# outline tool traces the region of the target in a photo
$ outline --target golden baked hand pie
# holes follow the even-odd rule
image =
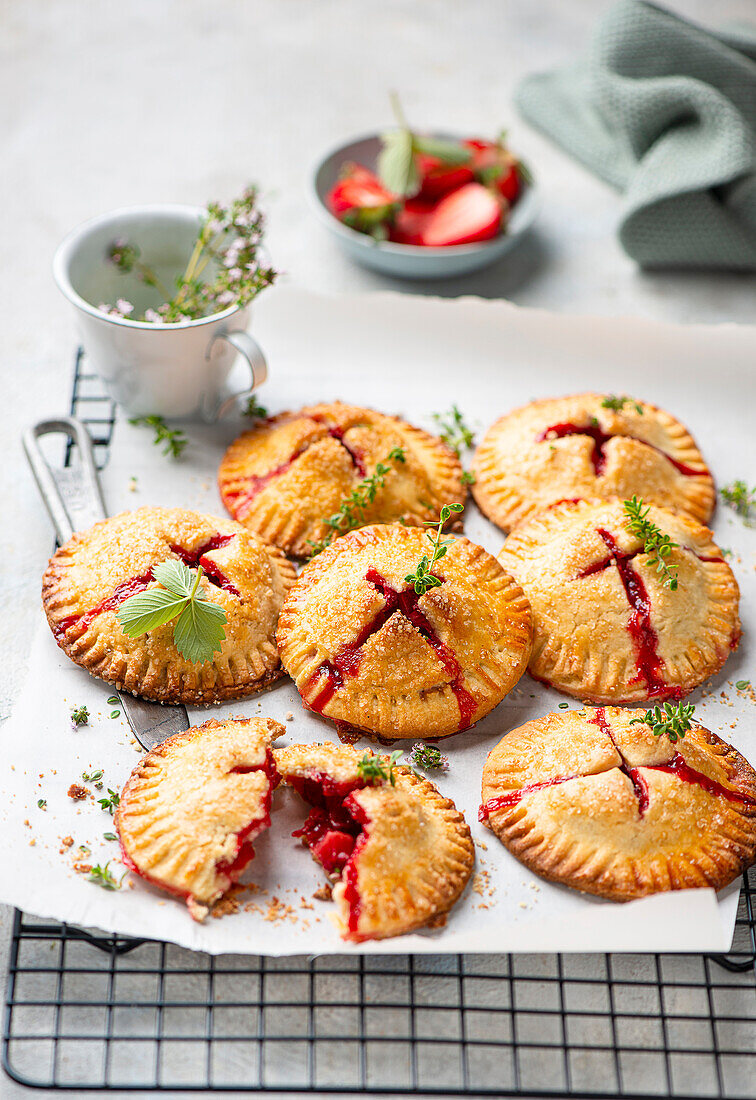
[[[472,466],[476,478],[472,493],[485,515],[506,531],[543,508],[561,499],[638,496],[651,503],[668,507],[703,522],[709,520],[715,501],[714,481],[695,443],[683,425],[666,412],[650,404],[633,400],[615,401],[621,408],[605,408],[606,394],[588,393],[559,398],[535,401],[500,418],[488,430],[476,452]]]
[[[185,900],[193,919],[203,920],[211,906],[235,883],[254,855],[253,842],[270,824],[271,793],[279,781],[270,744],[285,728],[270,718],[234,718],[223,721],[212,720],[170,738],[140,759],[124,788],[114,817],[126,866],[145,880]]]
[[[542,877],[619,902],[661,891],[701,887],[720,889],[741,874],[756,859],[756,772],[734,748],[698,724],[673,745],[665,734],[657,738],[645,723],[632,724],[643,712],[604,707],[584,712],[551,713],[510,732],[490,753],[483,772],[481,817],[515,857]]]
[[[437,438],[399,419],[371,410],[337,402],[308,407],[263,421],[231,443],[222,461],[218,474],[221,497],[231,515],[251,530],[296,557],[310,557],[311,544],[323,539],[328,533],[324,520],[339,512],[340,506],[362,479],[374,473],[379,463],[390,467],[372,502],[364,509],[363,524],[400,520],[413,526],[436,520],[444,503],[464,502],[466,495],[460,463],[448,447]],[[405,461],[388,459],[395,447],[402,447]]]
[[[168,703],[204,703],[250,695],[281,675],[274,634],[283,599],[296,578],[294,568],[284,555],[232,521],[180,509],[144,508],[120,514],[73,536],[52,558],[43,579],[43,605],[58,646],[76,663],[101,678],[142,697]],[[191,566],[203,566],[203,596],[226,610],[225,639],[211,661],[193,664],[179,653],[173,641],[172,624],[161,626],[140,637],[130,638],[123,631],[116,617],[120,605],[129,597],[156,585],[151,573],[155,565],[176,558]]]
[[[474,865],[474,849],[469,828],[451,800],[442,796],[430,781],[418,777],[408,768],[397,766],[389,770],[387,757],[381,757],[386,775],[393,776],[393,784],[386,778],[365,779],[358,765],[362,754],[349,747],[325,744],[292,746],[275,752],[276,764],[283,782],[292,786],[312,808],[304,826],[296,832],[335,884],[333,892],[339,926],[345,939],[355,941],[384,938],[411,932],[441,919],[460,897]]]
[[[395,525],[375,525],[343,536],[306,566],[286,600],[279,620],[278,641],[283,666],[294,680],[306,706],[332,720],[392,740],[411,736],[444,737],[468,727],[496,706],[518,681],[527,664],[532,638],[530,607],[520,588],[489,553],[464,538],[454,538],[433,572],[443,583],[419,596],[407,579],[429,547],[424,531]]]
[[[535,639],[529,667],[532,676],[566,693],[592,703],[624,703],[681,698],[719,670],[739,640],[738,585],[709,530],[690,519],[650,505],[648,519],[678,544],[665,560],[677,574],[677,589],[666,586],[643,542],[629,531],[622,501],[565,501],[551,506],[509,534],[498,560],[516,578],[530,601],[533,612]]]

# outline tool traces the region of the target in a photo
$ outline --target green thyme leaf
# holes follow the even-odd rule
[[[268,412],[266,408],[258,403],[256,396],[252,394],[249,398],[243,413],[246,417],[265,419],[268,417]]]
[[[434,527],[434,533],[426,532],[426,536],[429,540],[432,548],[432,555],[429,561],[427,553],[422,555],[414,573],[406,574],[405,579],[406,583],[411,584],[418,595],[422,595],[430,589],[441,585],[443,581],[432,573],[433,567],[446,554],[448,546],[452,543],[451,539],[442,540],[441,535],[444,526],[453,513],[463,512],[463,505],[458,502],[443,506],[437,525],[427,525]]]
[[[166,456],[178,458],[188,444],[188,440],[181,430],[169,429],[164,418],[156,415],[129,418],[129,423],[134,426],[142,426],[152,428],[155,434],[153,442],[156,446],[163,444],[162,453]]]
[[[119,793],[109,788],[108,788],[107,796],[97,800],[102,809],[107,812],[112,816],[117,806],[119,805],[120,799]]]
[[[82,780],[86,783],[97,783],[102,780],[104,772],[101,768],[90,773],[82,772]]]
[[[359,775],[368,782],[387,781],[393,786],[395,786],[394,768],[402,755],[402,750],[394,750],[387,761],[380,754],[376,754],[366,751],[357,765]]]
[[[607,395],[601,402],[602,407],[618,412],[622,411],[625,405],[629,403],[638,415],[644,415],[644,411],[642,406],[631,398],[626,395]]]
[[[739,479],[734,481],[729,485],[722,488],[720,492],[722,499],[747,521],[751,519],[751,511],[756,505],[756,485],[750,490],[745,481]]]
[[[342,501],[338,512],[323,521],[329,531],[323,539],[316,541],[308,540],[308,544],[311,548],[311,558],[320,553],[336,538],[366,523],[366,508],[374,501],[379,489],[383,487],[385,480],[392,468],[389,463],[406,463],[405,452],[402,447],[396,445],[389,453],[385,462],[378,462],[373,473],[362,479],[348,497]]]
[[[444,771],[448,770],[449,764],[448,758],[440,752],[437,746],[431,745],[421,742],[417,742],[412,747],[409,759],[413,765],[427,771],[434,770]]]
[[[662,532],[648,517],[650,508],[646,507],[644,512],[644,501],[634,495],[631,500],[623,500],[623,506],[626,517],[626,526],[631,533],[643,543],[644,552],[650,556],[648,564],[656,567],[656,571],[662,585],[673,591],[678,587],[677,567],[669,565],[667,560],[673,550],[679,546],[670,536]]]
[[[747,689],[750,685],[750,680],[740,680],[735,683],[736,690],[743,690]]]
[[[658,737],[665,734],[672,743],[681,740],[692,727],[695,708],[693,704],[685,704],[681,702],[676,705],[665,703],[663,707],[657,706],[647,711],[642,715],[630,720],[630,724],[644,724],[650,727],[654,735]]]
[[[47,800],[40,798],[37,802],[38,808],[42,810],[46,810],[47,806]]]
[[[476,480],[475,474],[471,471],[463,471],[461,479],[463,485],[471,485],[475,484]]]
[[[462,413],[455,403],[447,413],[433,413],[432,418],[438,425],[440,429],[439,436],[455,453],[459,457],[462,449],[472,447],[475,441],[474,433],[465,422]]]
[[[104,839],[110,841],[117,841],[118,837],[116,833],[110,832],[106,832],[102,835]]]
[[[116,705],[120,705],[120,699],[117,695],[113,695],[108,697],[107,701],[108,705],[114,706]]]
[[[84,705],[72,708],[71,713],[71,721],[73,726],[77,727],[88,724],[89,720],[89,713],[88,708]]]
[[[113,890],[121,889],[121,885],[126,873],[118,881],[110,869],[110,860],[103,866],[97,865],[93,866],[88,876],[88,880],[106,889]]]

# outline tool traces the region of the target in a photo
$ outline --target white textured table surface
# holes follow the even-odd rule
[[[67,306],[51,282],[50,261],[57,242],[75,223],[116,206],[151,201],[203,202],[211,197],[230,198],[250,179],[259,182],[267,194],[270,249],[275,265],[296,283],[333,291],[395,287],[412,293],[477,294],[567,312],[638,315],[707,322],[756,320],[753,280],[745,276],[639,273],[613,237],[620,199],[518,119],[511,106],[511,91],[522,74],[567,60],[580,48],[604,3],[595,0],[321,0],[133,0],[128,4],[96,0],[3,0],[0,4],[0,107],[3,139],[4,225],[0,240],[0,294],[5,305],[0,357],[4,414],[0,604],[3,630],[0,716],[8,715],[31,641],[27,609],[38,599],[39,575],[51,544],[51,530],[26,470],[18,439],[21,428],[34,419],[67,411],[75,334]],[[438,125],[485,135],[507,126],[513,146],[532,164],[542,187],[543,207],[536,231],[498,266],[462,282],[399,285],[351,266],[312,218],[303,197],[309,166],[320,151],[347,135],[381,127],[389,121],[387,90],[398,89],[409,116],[418,127]],[[721,21],[754,18],[753,0],[718,0],[715,17]],[[714,8],[707,0],[676,0],[675,9],[693,18],[710,19]],[[0,1078],[0,1097],[25,1092]]]

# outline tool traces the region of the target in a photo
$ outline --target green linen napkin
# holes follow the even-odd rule
[[[725,32],[708,31],[642,0],[623,0],[605,14],[583,59],[566,68],[525,78],[515,97],[522,116],[601,177],[624,192],[619,237],[627,253],[644,267],[687,267],[756,270],[756,28]]]

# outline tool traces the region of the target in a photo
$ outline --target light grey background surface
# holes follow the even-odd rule
[[[2,136],[3,231],[0,235],[1,367],[3,442],[0,619],[3,624],[0,717],[8,714],[27,656],[31,631],[25,611],[38,598],[39,576],[51,544],[51,529],[27,474],[18,439],[21,428],[34,419],[67,411],[75,335],[69,310],[52,283],[49,264],[56,244],[75,223],[116,206],[151,201],[203,202],[210,198],[230,199],[248,180],[259,181],[267,194],[270,251],[275,265],[297,284],[331,291],[397,287],[413,293],[478,294],[561,311],[650,316],[679,321],[755,321],[754,280],[746,276],[640,273],[621,251],[612,233],[619,209],[617,196],[515,117],[510,94],[521,74],[564,61],[583,45],[603,0],[244,0],[0,0],[0,132]],[[506,125],[514,148],[530,162],[542,187],[543,207],[536,232],[497,266],[463,282],[403,286],[355,268],[340,253],[307,209],[304,193],[309,166],[322,150],[344,137],[388,124],[387,92],[397,88],[413,124],[488,135]],[[722,21],[756,18],[754,0],[675,0],[674,9],[692,18]],[[16,1097],[26,1092],[0,1077],[0,1096]],[[0,924],[0,960],[7,958],[8,919]]]

